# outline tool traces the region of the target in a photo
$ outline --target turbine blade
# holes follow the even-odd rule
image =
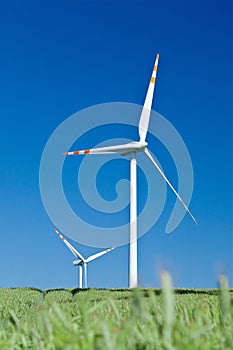
[[[83,261],[85,260],[83,256],[67,241],[55,227],[54,230],[57,234],[62,240],[68,248],[73,254],[73,255],[77,257]]]
[[[106,147],[96,148],[91,149],[81,150],[66,152],[63,153],[63,155],[78,155],[95,154],[112,154],[117,153],[117,149],[116,151],[117,146],[110,146]]]
[[[68,248],[73,254],[74,255],[77,257],[78,257],[76,253],[75,254],[75,249],[61,234],[58,230],[54,228],[54,230],[61,239],[65,244]]]
[[[97,253],[93,255],[92,255],[86,259],[86,262],[89,262],[109,252],[113,250],[115,248],[112,248],[114,247],[110,248],[101,252]]]
[[[198,224],[198,223],[190,211],[188,207],[180,196],[174,188],[163,172],[162,170],[152,156],[148,149],[146,148],[144,152],[147,156],[158,171],[160,174],[164,179],[175,194],[179,200],[180,202],[186,210],[196,224],[197,226]]]
[[[74,151],[68,152],[63,153],[63,155],[69,155],[96,154],[117,154],[124,155],[129,154],[141,147],[140,143],[138,142],[130,142],[132,143],[123,144],[119,145],[109,146],[99,148],[95,148],[87,150]]]
[[[157,68],[158,68],[159,54],[157,54],[156,57],[155,63],[152,74],[147,93],[146,97],[142,111],[139,122],[139,132],[140,142],[145,142],[146,137],[148,128],[151,111],[152,102],[154,93],[154,89],[156,80]]]

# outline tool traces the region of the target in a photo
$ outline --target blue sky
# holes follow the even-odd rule
[[[42,152],[50,135],[66,118],[84,108],[97,104],[117,101],[143,104],[156,52],[161,54],[153,108],[167,118],[180,133],[190,153],[194,171],[194,189],[190,208],[201,225],[197,228],[187,215],[172,235],[165,235],[165,227],[174,203],[174,197],[168,192],[165,209],[155,226],[139,240],[139,281],[142,286],[159,287],[159,271],[167,268],[172,274],[174,287],[216,288],[218,275],[226,272],[233,287],[232,263],[233,249],[232,224],[232,31],[231,22],[232,14],[231,1],[226,0],[184,1],[125,1],[0,1],[0,75],[1,79],[0,90],[1,145],[0,192],[1,204],[0,287],[31,286],[41,288],[64,288],[77,286],[78,272],[72,265],[73,256],[53,232],[53,226],[42,204],[39,187],[39,169]],[[97,287],[126,287],[128,270],[128,246],[123,246],[90,264],[88,273],[89,285]],[[74,243],[85,256],[99,250]],[[164,166],[170,159],[158,146],[158,159]],[[105,184],[99,179],[100,192],[106,196]],[[127,172],[122,164],[123,174],[127,179]],[[106,185],[112,188],[111,177]],[[102,141],[106,135],[103,130]]]

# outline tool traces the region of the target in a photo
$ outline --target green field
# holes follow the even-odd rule
[[[224,350],[233,349],[233,291],[223,287],[215,290],[208,290],[186,289],[173,290],[169,288],[169,279],[167,285],[165,280],[162,289],[108,290],[98,290],[94,289],[84,290],[51,290],[43,291],[31,288],[0,289],[0,350],[10,349],[14,350],[21,349],[57,349],[66,350],[79,349],[115,349],[119,350],[130,349],[141,350],[152,349],[156,350],[163,349],[189,350],[193,349],[208,350],[220,349]]]

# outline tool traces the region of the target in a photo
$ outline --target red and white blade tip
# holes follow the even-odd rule
[[[54,230],[58,236],[62,237],[63,239],[63,237],[59,231],[55,228],[54,229]]]
[[[62,153],[64,156],[69,155],[77,155],[81,154],[82,155],[89,154],[91,150],[89,149],[85,149],[87,150],[81,150],[68,152],[64,152]]]

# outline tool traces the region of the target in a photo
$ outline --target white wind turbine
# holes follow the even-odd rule
[[[64,152],[63,155],[98,154],[119,154],[123,156],[131,155],[130,166],[130,237],[129,260],[129,288],[137,287],[138,282],[137,275],[137,172],[136,153],[140,152],[144,152],[166,182],[175,194],[180,202],[197,225],[197,222],[185,203],[167,178],[147,148],[148,144],[145,140],[146,138],[149,122],[154,91],[159,58],[159,54],[157,54],[145,101],[140,118],[138,127],[139,131],[139,141],[131,142],[126,144],[90,149],[68,152]]]
[[[73,263],[74,266],[79,266],[79,288],[83,288],[83,268],[84,270],[84,288],[87,288],[87,263],[109,252],[115,248],[111,248],[95,254],[90,256],[86,259],[64,238],[58,230],[54,228],[54,230],[57,234],[63,241],[65,244],[73,254],[79,260],[74,260]]]

